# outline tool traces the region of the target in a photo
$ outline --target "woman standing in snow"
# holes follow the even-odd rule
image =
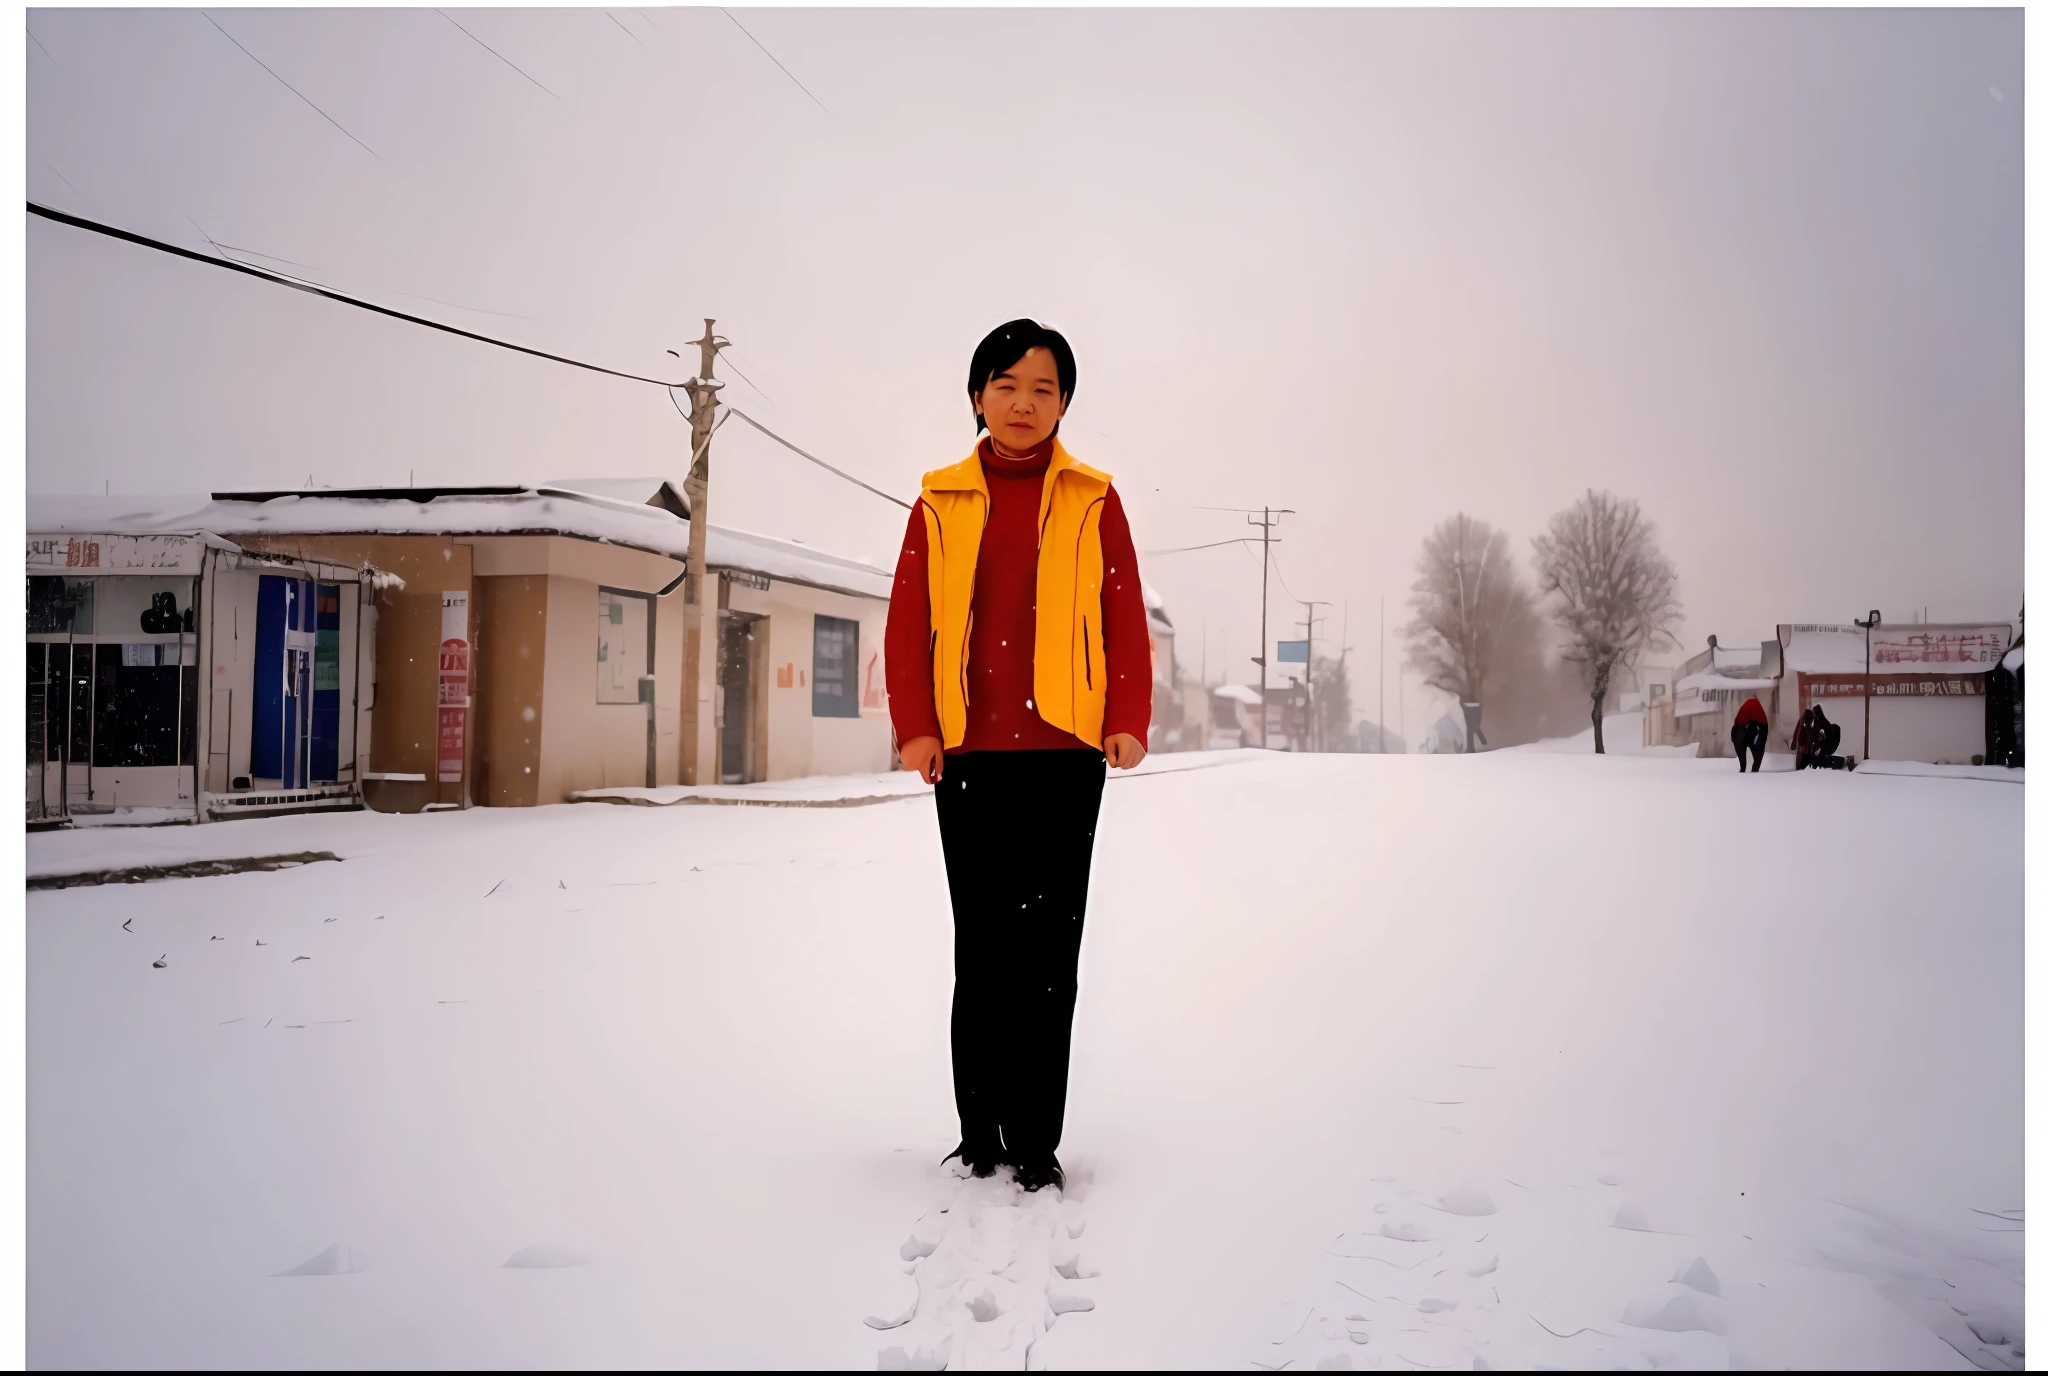
[[[927,474],[899,558],[885,639],[890,709],[903,763],[934,786],[955,926],[955,982],[951,1028],[953,1077],[962,1140],[950,1157],[978,1177],[1009,1164],[1026,1191],[1065,1183],[1055,1153],[1062,1135],[1078,962],[1095,828],[1107,766],[1129,769],[1144,759],[1151,705],[1150,637],[1130,530],[1109,475],[1076,461],[1056,437],[1077,382],[1073,352],[1062,335],[1022,318],[992,331],[973,354],[966,388],[982,438],[966,459]]]

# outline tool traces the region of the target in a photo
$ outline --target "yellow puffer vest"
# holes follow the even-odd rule
[[[1036,583],[1036,628],[1034,650],[1034,704],[1043,721],[1101,749],[1107,677],[1102,638],[1101,592],[1104,570],[1099,521],[1112,477],[1078,462],[1055,440],[1041,495]],[[925,516],[935,699],[945,747],[957,747],[965,738],[969,700],[967,663],[978,552],[991,505],[978,447],[965,460],[925,475],[919,504]]]

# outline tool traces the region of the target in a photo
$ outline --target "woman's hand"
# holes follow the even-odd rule
[[[1141,763],[1148,753],[1144,745],[1134,736],[1127,733],[1117,733],[1108,737],[1105,742],[1105,753],[1109,766],[1121,769],[1130,769]]]
[[[943,776],[944,746],[938,737],[922,736],[903,743],[899,749],[899,757],[903,767],[918,773],[927,784],[936,784]]]

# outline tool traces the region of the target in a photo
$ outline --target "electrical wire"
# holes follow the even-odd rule
[[[830,114],[829,109],[799,80],[733,15],[730,10],[721,8],[721,12],[725,14],[776,66],[825,113]]]
[[[74,184],[59,170],[45,158],[38,155],[38,160],[69,189],[83,201],[87,200]]]
[[[455,20],[445,10],[435,9],[437,13],[487,52],[535,86],[559,101],[559,96],[548,88]]]
[[[912,504],[881,490],[809,453],[770,430],[752,417],[737,409],[727,406],[728,414],[736,415],[764,435],[809,461],[843,479],[869,492],[908,510],[914,509]]]
[[[722,352],[722,356],[736,375],[765,400],[774,405],[773,399],[739,368],[728,349]]]
[[[379,161],[385,161],[375,151],[353,134],[243,45],[207,13],[201,9],[200,14],[236,47],[333,126]]]
[[[633,41],[639,46],[645,47],[645,43],[636,36],[610,11],[605,11],[607,17],[626,34]]]
[[[192,261],[201,262],[380,315],[514,352],[617,378],[668,388],[682,384],[624,372],[488,336],[357,298],[335,290],[233,259],[201,253],[28,201],[27,212],[60,223]]]
[[[1191,546],[1142,551],[1141,553],[1146,557],[1160,556],[1219,547],[1227,545],[1257,543],[1248,537],[1237,537],[1232,539]]]
[[[55,60],[53,56],[31,29],[26,29],[29,38],[44,55],[48,59],[54,64]]]

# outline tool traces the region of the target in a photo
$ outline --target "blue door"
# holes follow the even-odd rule
[[[285,636],[290,605],[298,581],[277,575],[262,575],[259,580],[254,659],[253,703],[250,774],[259,779],[282,779],[285,774]]]
[[[313,678],[316,613],[313,583],[278,575],[262,575],[259,580],[253,691],[251,774],[257,779],[276,779],[284,789],[305,788],[313,781]]]

